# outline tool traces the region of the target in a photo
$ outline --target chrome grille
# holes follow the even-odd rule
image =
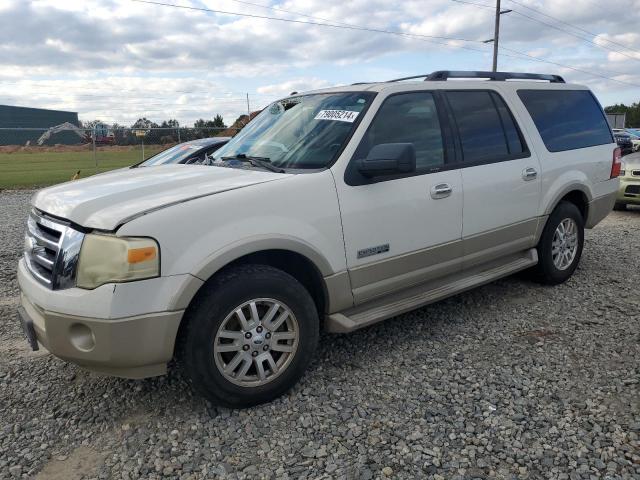
[[[34,209],[30,214],[27,223],[27,231],[25,237],[24,257],[27,267],[37,281],[52,289],[68,288],[75,284],[75,269],[83,237],[83,233],[72,228],[68,223],[48,217]]]

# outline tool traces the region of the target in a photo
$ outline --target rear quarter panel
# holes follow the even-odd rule
[[[616,144],[612,143],[585,148],[559,152],[552,152],[548,151],[538,130],[529,113],[517,94],[518,86],[501,86],[508,98],[526,136],[529,148],[536,152],[540,162],[541,198],[539,205],[539,215],[549,214],[563,196],[573,190],[578,190],[583,192],[589,202],[601,196],[609,193],[613,187],[609,180],[613,155]],[[560,89],[588,90],[584,87],[572,85],[564,86]],[[554,89],[558,86],[541,84],[539,89]]]

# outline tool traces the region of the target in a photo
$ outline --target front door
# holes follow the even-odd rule
[[[384,100],[362,139],[344,175],[335,175],[342,218],[347,263],[356,304],[460,270],[462,252],[461,247],[463,195],[461,170],[447,169],[446,158],[450,140],[441,128],[442,109],[437,107],[439,103],[432,92],[412,92],[390,95]],[[388,143],[412,143],[416,149],[417,171],[409,174],[367,179],[357,172],[357,160],[364,158],[373,146]]]

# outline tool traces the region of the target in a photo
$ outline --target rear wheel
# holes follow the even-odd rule
[[[230,407],[246,407],[270,401],[290,389],[302,375],[313,356],[319,336],[319,324],[317,310],[309,293],[297,280],[284,272],[268,266],[248,265],[234,268],[214,278],[189,309],[186,318],[186,329],[182,335],[179,355],[187,375],[195,390],[215,404]]]
[[[537,247],[539,261],[533,271],[535,279],[542,283],[549,284],[558,284],[567,280],[576,269],[580,259],[584,242],[584,221],[578,209],[573,203],[562,201],[554,210],[548,219]]]

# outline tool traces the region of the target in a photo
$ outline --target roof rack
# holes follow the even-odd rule
[[[388,82],[397,82],[407,80],[423,78],[427,81],[445,81],[452,78],[460,78],[485,79],[495,81],[504,81],[512,79],[519,80],[538,80],[547,81],[551,83],[565,83],[564,79],[558,75],[528,73],[506,72],[470,71],[451,71],[445,70],[433,72],[429,74],[406,77],[391,80]]]

